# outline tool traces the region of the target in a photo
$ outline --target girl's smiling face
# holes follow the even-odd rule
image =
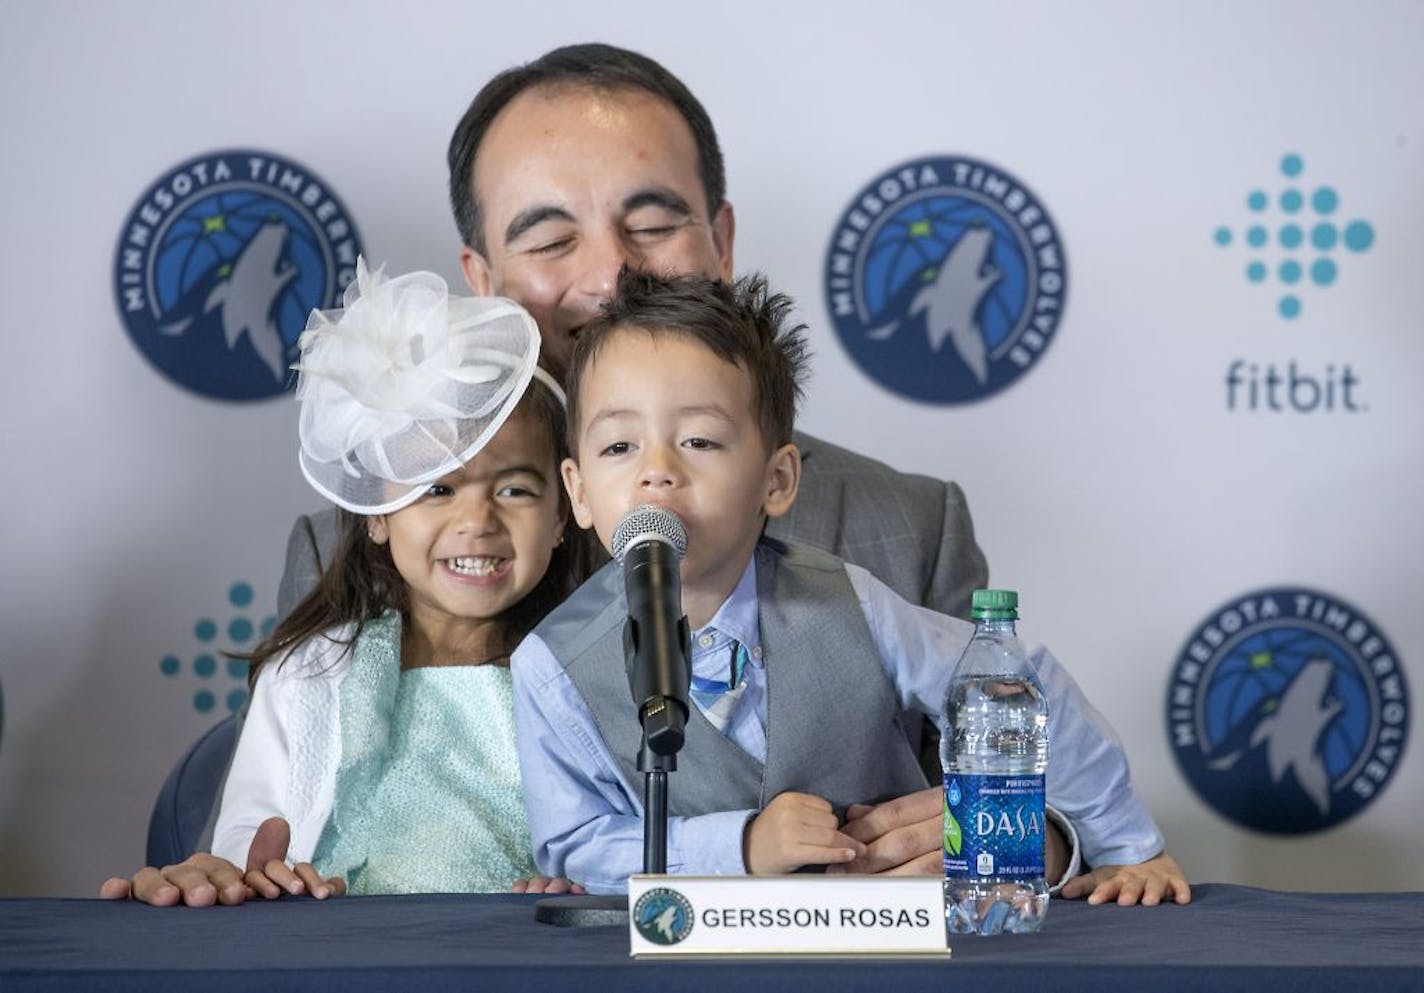
[[[415,503],[390,514],[370,518],[370,535],[377,543],[389,543],[392,558],[409,591],[411,636],[432,649],[435,659],[405,659],[407,665],[441,661],[472,661],[454,658],[489,643],[499,615],[529,594],[543,576],[564,529],[565,517],[554,450],[546,427],[522,404],[481,451],[463,467],[437,480]]]

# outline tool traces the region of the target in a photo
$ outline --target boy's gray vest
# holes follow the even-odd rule
[[[682,817],[738,809],[759,809],[784,790],[804,792],[826,798],[839,813],[850,803],[873,803],[925,788],[927,784],[901,723],[901,709],[841,560],[818,550],[763,538],[757,548],[757,586],[767,697],[765,767],[720,732],[691,704],[685,745],[668,780],[669,814]],[[635,768],[642,734],[629,686],[622,637],[627,609],[620,566],[613,562],[601,570],[535,629],[581,693],[632,797],[641,798],[644,776]]]

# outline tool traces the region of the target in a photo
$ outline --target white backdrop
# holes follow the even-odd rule
[[[1423,5],[1416,3],[828,3],[812,15],[759,2],[680,9],[546,0],[538,9],[465,3],[94,3],[0,0],[0,316],[3,332],[4,595],[0,599],[0,894],[90,895],[106,875],[140,865],[150,803],[172,763],[241,685],[218,654],[234,617],[258,624],[272,611],[286,533],[295,514],[318,506],[296,470],[294,402],[220,403],[180,389],[154,371],[123,330],[113,296],[114,249],[123,220],[152,182],[183,160],[215,149],[257,147],[309,165],[351,210],[369,257],[397,271],[432,268],[459,286],[457,237],[446,206],[444,152],[451,127],[490,74],[570,41],[605,40],[647,52],[679,74],[706,105],[722,135],[737,222],[737,267],[766,270],[811,323],[817,358],[802,425],[820,436],[965,486],[995,583],[1021,590],[1025,634],[1051,644],[1125,738],[1139,787],[1191,877],[1288,888],[1424,889],[1417,820],[1424,803],[1417,726],[1389,787],[1359,815],[1332,830],[1289,840],[1238,829],[1196,796],[1174,763],[1164,711],[1168,681],[1186,637],[1220,605],[1260,587],[1311,586],[1356,604],[1390,638],[1416,697],[1424,683],[1420,506],[1424,506],[1424,336],[1416,294],[1424,252]],[[943,408],[899,399],[857,369],[830,328],[821,274],[832,229],[858,189],[887,168],[914,157],[952,154],[987,159],[1024,180],[1054,215],[1069,262],[1067,312],[1045,357],[1012,387],[979,404]],[[1247,192],[1281,186],[1280,158],[1291,151],[1341,196],[1340,220],[1368,218],[1376,238],[1367,252],[1337,251],[1338,281],[1304,293],[1299,318],[1277,316],[1278,283],[1244,279]],[[1315,371],[1350,364],[1363,411],[1228,411],[1224,376],[1232,359]],[[193,633],[204,617],[220,628],[212,643]],[[1222,224],[1238,233],[1225,249],[1211,239]],[[229,599],[237,583],[251,586],[251,604]],[[207,653],[216,663],[206,677],[192,663]]]

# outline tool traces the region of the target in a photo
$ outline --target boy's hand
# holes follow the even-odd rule
[[[1129,906],[1140,903],[1145,906],[1156,906],[1167,896],[1179,904],[1190,903],[1190,888],[1183,872],[1173,858],[1165,853],[1139,864],[1121,866],[1107,865],[1076,877],[1064,884],[1060,892],[1064,898],[1073,899],[1086,896],[1089,904],[1101,904],[1115,899],[1119,906]]]
[[[583,886],[561,877],[550,877],[537,876],[526,879],[515,880],[510,891],[516,893],[541,894],[571,894],[580,895],[586,892]]]
[[[804,793],[786,792],[778,795],[748,823],[743,840],[744,864],[750,874],[772,874],[789,872],[805,865],[826,865],[850,862],[865,852],[865,845],[838,830],[838,820],[830,804],[822,798]]]

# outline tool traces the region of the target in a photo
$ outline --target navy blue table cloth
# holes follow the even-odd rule
[[[61,990],[176,991],[391,993],[396,990],[445,991],[623,990],[829,993],[845,989],[905,993],[917,990],[1100,992],[1106,989],[1201,991],[1269,990],[1273,993],[1424,991],[1424,893],[1362,894],[1282,893],[1225,884],[1202,884],[1188,907],[1123,908],[1054,900],[1042,934],[995,939],[955,939],[950,960],[843,958],[630,960],[626,929],[557,929],[533,921],[533,897],[449,895],[333,899],[322,903],[292,899],[196,910],[88,900],[0,899],[0,992]]]

